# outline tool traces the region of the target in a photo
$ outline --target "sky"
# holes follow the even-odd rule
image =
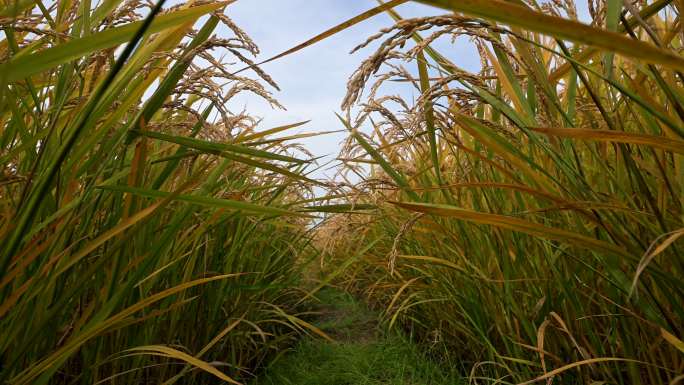
[[[261,129],[308,120],[312,121],[299,129],[296,133],[340,130],[344,128],[335,115],[346,92],[346,84],[349,77],[365,58],[374,52],[374,45],[350,56],[349,51],[383,28],[390,26],[394,23],[388,14],[382,13],[301,51],[263,66],[264,70],[274,78],[282,91],[271,89],[280,103],[286,107],[287,111],[271,109],[267,103],[250,96],[237,98],[232,106],[232,111],[240,111],[243,107],[250,113],[263,119]],[[294,46],[346,20],[378,5],[375,0],[240,0],[226,8],[226,14],[252,38],[261,50],[260,61]],[[314,156],[326,156],[326,160],[335,159],[346,133],[332,134],[299,140]],[[452,51],[449,56],[466,69],[477,70],[480,63],[475,51],[465,43],[445,46]],[[395,8],[404,18],[443,14],[443,10],[413,3]],[[318,178],[332,177],[335,171],[320,171],[314,174]],[[410,98],[409,86],[391,92],[399,92]]]

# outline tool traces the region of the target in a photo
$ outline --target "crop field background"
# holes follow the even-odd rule
[[[416,2],[432,7],[428,16],[400,12],[407,0],[378,1],[363,12],[313,36],[303,36],[276,56],[263,56],[250,36],[230,17],[235,1],[3,0],[0,9],[0,384],[271,384],[684,384],[684,70],[682,0],[427,0]],[[356,25],[381,16],[393,21],[372,35],[358,37],[354,54],[360,60],[347,74],[346,94],[335,108],[336,126],[310,132],[302,120],[268,127],[240,103],[246,98],[279,109],[279,83],[261,65],[293,59],[317,43],[333,41]],[[314,156],[305,143],[329,140],[329,130],[345,137],[332,161]],[[459,52],[480,63],[477,72],[465,67]]]

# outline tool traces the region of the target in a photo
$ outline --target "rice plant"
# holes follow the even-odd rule
[[[684,233],[684,132],[681,2],[665,0],[651,2],[589,1],[590,24],[578,23],[578,11],[573,2],[425,0],[450,12],[441,16],[407,19],[389,9],[396,22],[356,48],[376,42],[377,50],[352,74],[341,120],[351,133],[340,157],[348,173],[356,173],[363,180],[339,186],[352,205],[377,206],[363,215],[338,214],[321,231],[331,239],[330,260],[321,260],[334,269],[347,260],[352,268],[330,274],[383,308],[388,326],[403,328],[419,338],[445,364],[461,367],[472,383],[551,383],[672,384],[681,381],[684,368],[684,261],[679,239]],[[475,74],[460,68],[452,53],[435,50],[435,40],[468,39],[480,53],[481,70]],[[412,88],[419,97],[412,101],[383,92],[383,83],[393,81]]]
[[[220,380],[233,384],[250,377],[250,370],[308,326],[296,317],[294,305],[301,297],[296,288],[310,251],[309,215],[297,211],[311,196],[312,181],[306,175],[310,160],[294,157],[302,153],[277,134],[302,124],[259,130],[257,120],[245,112],[229,110],[230,100],[239,93],[250,93],[280,108],[264,84],[277,84],[250,59],[259,53],[257,45],[223,12],[232,1],[174,3],[108,0],[43,2],[39,1],[9,1],[0,4],[0,260],[0,382],[15,384],[81,384],[206,383]],[[246,66],[254,77],[235,74]],[[221,24],[228,36],[214,33]]]
[[[397,22],[355,48],[378,47],[351,76],[340,120],[350,133],[340,155],[342,178],[354,172],[362,181],[325,185],[309,177],[313,160],[292,141],[310,134],[280,135],[304,123],[264,129],[248,112],[231,110],[231,98],[246,92],[281,107],[268,90],[278,86],[257,64],[258,46],[228,17],[231,1],[150,2],[113,0],[48,2],[24,0],[0,3],[0,382],[11,384],[53,384],[242,383],[305,330],[321,336],[325,333],[299,317],[300,305],[331,281],[340,281],[382,309],[386,326],[402,328],[443,364],[458,367],[472,383],[557,383],[674,384],[684,379],[684,288],[681,238],[684,233],[684,123],[681,1],[588,0],[589,24],[579,23],[579,11],[571,0],[423,0],[448,12],[441,16],[403,19],[393,8],[407,0],[386,2],[264,62],[283,58],[384,11]],[[467,72],[449,52],[437,51],[435,42],[468,39],[479,52],[480,72]],[[300,281],[320,249],[325,277],[312,289]],[[384,92],[386,82],[399,82],[419,96],[413,100]],[[321,226],[312,226],[311,215],[318,211],[333,213]],[[315,187],[329,187],[329,197],[315,197]]]

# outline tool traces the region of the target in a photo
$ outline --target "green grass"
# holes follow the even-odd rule
[[[441,369],[427,361],[415,346],[399,336],[370,342],[358,343],[349,342],[341,343],[323,343],[319,341],[308,341],[299,343],[291,354],[270,367],[265,377],[253,384],[272,385],[282,384],[295,385],[454,385],[461,382],[444,374]]]
[[[375,338],[380,331],[377,324],[377,314],[370,309],[366,304],[357,300],[345,291],[326,286],[315,293],[315,304],[312,310],[315,315],[319,315],[315,319],[315,325],[323,331],[329,334],[336,340],[344,341],[349,340],[371,339]]]
[[[403,385],[455,385],[461,383],[455,375],[448,375],[446,371],[423,354],[420,348],[399,334],[383,332],[378,326],[378,314],[342,291],[324,287],[317,295],[324,305],[318,310],[323,313],[314,324],[335,339],[335,343],[319,339],[305,338],[266,369],[253,385]]]

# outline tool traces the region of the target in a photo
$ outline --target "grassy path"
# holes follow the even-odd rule
[[[421,355],[416,346],[403,337],[382,332],[378,325],[378,315],[345,293],[331,288],[325,288],[317,295],[321,301],[320,315],[314,324],[333,338],[336,342],[329,342],[321,339],[305,338],[289,353],[271,365],[253,384],[258,385],[434,385],[460,384],[459,380],[447,374],[439,367]]]

